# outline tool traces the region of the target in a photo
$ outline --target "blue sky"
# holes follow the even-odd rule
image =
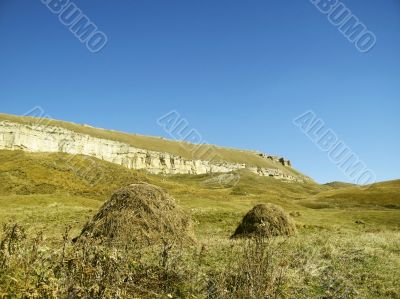
[[[295,167],[319,181],[349,180],[291,121],[310,108],[375,172],[379,180],[399,178],[400,116],[400,3],[396,0],[350,0],[343,2],[377,37],[377,45],[369,53],[361,53],[307,0],[252,0],[248,1],[216,0],[191,1],[185,0],[120,1],[116,2],[87,0],[74,2],[108,37],[108,43],[100,53],[93,54],[38,0],[5,0],[0,2],[0,112],[22,114],[36,106],[41,106],[53,118],[129,132],[168,136],[155,122],[159,117],[172,110],[177,110],[208,142],[220,145],[258,150],[288,157]]]

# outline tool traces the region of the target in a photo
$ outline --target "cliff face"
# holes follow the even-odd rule
[[[90,156],[114,163],[133,169],[143,169],[151,173],[158,174],[200,174],[221,172],[223,173],[246,168],[259,175],[294,181],[302,181],[306,179],[305,177],[291,175],[279,169],[254,167],[249,167],[244,164],[198,160],[188,160],[176,155],[136,148],[130,145],[116,141],[98,138],[88,135],[79,133],[59,127],[54,126],[34,125],[10,122],[11,121],[0,121],[0,149],[11,150],[22,150],[32,152],[61,152],[73,155],[78,154]]]

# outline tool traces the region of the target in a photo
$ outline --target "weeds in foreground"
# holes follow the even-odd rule
[[[400,237],[399,233],[366,233],[355,240],[354,235],[321,236],[314,234],[283,239],[254,238],[246,240],[217,240],[213,243],[203,245],[199,248],[177,248],[166,242],[161,245],[138,250],[123,251],[93,243],[82,245],[73,245],[67,229],[62,237],[62,241],[57,248],[48,248],[43,234],[30,235],[29,231],[17,224],[5,224],[0,241],[0,298],[193,298],[222,299],[301,298],[400,298],[400,291],[396,279],[400,274],[399,260]]]
[[[204,260],[205,250],[198,251],[194,248],[178,249],[165,242],[160,246],[137,252],[127,252],[93,243],[71,245],[67,229],[62,237],[63,243],[59,250],[55,251],[45,247],[42,234],[32,238],[28,237],[25,229],[17,224],[8,224],[4,226],[0,254],[0,275],[1,297],[60,298],[129,298],[138,296],[142,298],[187,298],[192,295],[201,298],[278,298],[284,275],[283,268],[276,264],[274,252],[269,241],[261,239],[247,241],[243,251],[238,251],[238,263],[232,264],[224,270],[218,273],[212,271],[208,273],[201,264]]]
[[[289,264],[285,261],[283,252],[284,242],[277,242],[261,237],[255,237],[244,242],[238,262],[232,265],[216,275],[216,278],[209,281],[209,298],[248,298],[252,299],[261,298],[282,298],[284,295],[283,288],[285,284],[286,276],[286,271]]]

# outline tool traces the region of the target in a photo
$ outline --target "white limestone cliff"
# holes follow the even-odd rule
[[[151,173],[158,174],[194,174],[217,173],[225,173],[245,168],[258,175],[267,176],[290,181],[303,181],[307,179],[302,176],[294,176],[279,169],[269,168],[251,167],[244,164],[225,162],[215,162],[200,160],[188,160],[176,155],[137,148],[121,142],[98,138],[88,135],[79,133],[56,126],[34,125],[25,124],[8,121],[0,121],[0,149],[7,150],[22,150],[30,152],[60,152],[74,155],[78,154],[90,156],[121,165],[128,168],[135,169],[143,169]],[[282,164],[291,165],[285,159]]]

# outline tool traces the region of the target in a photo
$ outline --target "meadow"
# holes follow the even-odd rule
[[[99,179],[93,184],[67,164],[68,155],[62,154],[27,153],[18,151],[0,151],[0,218],[4,226],[1,240],[0,297],[9,298],[196,298],[400,298],[400,181],[385,182],[363,187],[339,183],[322,185],[311,182],[301,184],[252,175],[244,170],[233,174],[238,179],[233,181],[218,179],[219,174],[192,176],[185,175],[165,176],[150,175],[91,158],[77,156],[74,161],[83,168],[96,162]],[[186,248],[154,246],[143,252],[119,252],[96,246],[79,250],[74,249],[71,239],[78,235],[84,225],[117,189],[135,182],[146,182],[162,187],[193,220],[196,244]],[[295,237],[249,240],[233,240],[229,238],[246,212],[258,203],[273,203],[280,206],[294,218],[298,232]]]

